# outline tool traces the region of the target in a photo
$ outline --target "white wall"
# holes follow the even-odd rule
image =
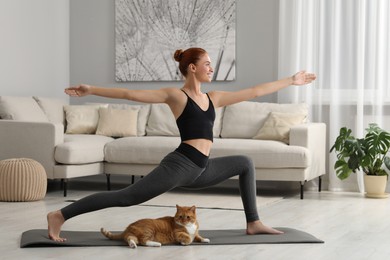
[[[66,98],[62,91],[69,83],[69,0],[0,0],[0,95],[33,96],[31,95]]]
[[[115,82],[115,1],[103,0],[70,0],[70,78],[71,85],[83,83],[111,87],[122,87],[136,89],[156,89],[169,86],[181,86],[182,82],[143,82],[121,83]],[[231,82],[214,82],[203,86],[205,92],[212,89],[235,90],[245,88],[263,82],[273,81],[277,78],[278,44],[278,16],[279,0],[236,0],[236,18],[237,22],[236,33],[236,56],[237,60],[236,75],[236,80]],[[104,98],[89,96],[82,98],[73,98],[70,103],[99,102]],[[258,100],[270,102],[276,102],[276,93]],[[105,98],[105,102],[110,101]]]

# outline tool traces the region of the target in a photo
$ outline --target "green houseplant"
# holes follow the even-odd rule
[[[374,123],[372,122],[366,130],[366,135],[362,138],[357,138],[352,135],[352,130],[345,127],[340,129],[340,133],[330,151],[331,152],[335,150],[337,157],[334,167],[337,177],[342,180],[347,178],[358,170],[362,171],[369,176],[386,176],[385,181],[387,182],[388,174],[383,167],[384,166],[390,170],[390,159],[387,155],[390,148],[390,133],[384,130]]]

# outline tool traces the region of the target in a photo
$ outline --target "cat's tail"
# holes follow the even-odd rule
[[[100,230],[103,235],[112,240],[122,240],[123,238],[123,233],[115,234],[111,233],[113,232],[108,231],[102,227],[101,230]]]

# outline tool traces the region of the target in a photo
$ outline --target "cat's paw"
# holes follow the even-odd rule
[[[136,249],[137,247],[137,245],[134,240],[129,240],[128,243],[129,247],[133,249]]]
[[[204,243],[210,243],[210,239],[206,238],[202,238],[201,242]]]
[[[181,242],[181,246],[182,245],[186,246],[190,244],[190,242]]]
[[[161,247],[162,244],[160,242],[152,241],[146,241],[146,246],[155,247]]]

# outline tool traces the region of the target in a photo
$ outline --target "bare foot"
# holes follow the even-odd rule
[[[61,231],[61,228],[65,220],[61,212],[62,211],[57,210],[57,211],[50,212],[47,216],[48,226],[48,235],[51,240],[58,242],[65,242],[66,240],[66,238],[62,238],[59,236]]]
[[[271,227],[265,226],[261,221],[257,220],[258,221],[255,221],[247,223],[247,228],[246,232],[248,235],[261,234],[283,234],[284,232],[274,229]]]

